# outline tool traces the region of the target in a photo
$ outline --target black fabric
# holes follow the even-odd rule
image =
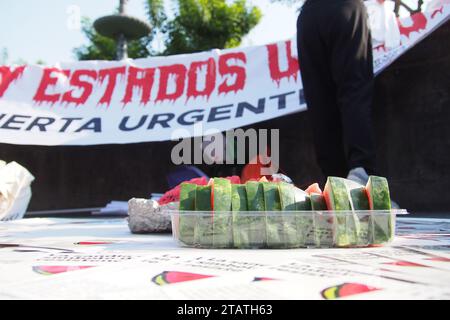
[[[356,167],[363,167],[370,173],[374,173],[375,159],[375,146],[371,120],[371,114],[374,80],[371,38],[368,26],[366,8],[361,0],[308,0],[303,6],[297,22],[297,40],[299,60],[306,102],[313,122],[315,146],[318,163],[325,176],[346,176],[349,170]]]

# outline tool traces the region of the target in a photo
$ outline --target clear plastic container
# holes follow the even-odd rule
[[[395,220],[397,214],[407,214],[406,210],[368,211],[276,211],[272,212],[258,211],[211,212],[203,211],[171,211],[172,227],[172,235],[182,246],[213,249],[224,248],[257,249],[320,248],[343,247],[363,247],[384,245],[392,241],[395,233]]]

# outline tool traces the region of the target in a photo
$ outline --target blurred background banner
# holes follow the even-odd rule
[[[215,129],[222,131],[277,117],[305,109],[305,105],[300,103],[301,83],[295,47],[290,40],[278,43],[241,49],[215,50],[191,54],[118,61],[88,61],[65,63],[50,67],[34,66],[1,66],[0,105],[0,142],[16,144],[51,145],[81,145],[142,142],[171,140],[173,135],[184,137],[203,135],[204,130]],[[201,121],[203,130],[197,133],[193,131],[193,125]]]
[[[302,89],[300,70],[296,55],[296,45],[294,39],[266,45],[223,50],[214,50],[190,54],[117,61],[86,61],[62,63],[51,66],[26,65],[22,66],[0,66],[0,143],[38,145],[89,145],[162,141],[209,134],[213,131],[225,131],[306,110]],[[397,19],[397,28],[392,29],[392,17],[379,16],[378,20],[372,19],[371,24],[379,23],[379,19],[390,22],[389,27],[384,28],[385,38],[379,29],[374,44],[374,67],[377,74],[450,18],[450,4],[445,4],[427,12],[418,12],[409,17]],[[193,126],[197,123],[203,124],[200,131]],[[395,41],[397,32],[400,40]]]

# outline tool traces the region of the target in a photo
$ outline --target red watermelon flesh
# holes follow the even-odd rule
[[[174,188],[166,192],[158,201],[159,205],[164,205],[173,202],[178,202],[180,197],[180,195],[181,183]],[[194,178],[186,182],[199,185],[207,185],[208,181],[205,177],[201,177],[199,178]]]
[[[173,202],[178,202],[179,200],[180,194],[181,182],[179,185],[172,189],[166,192],[158,201],[159,205],[164,205]],[[212,179],[208,180],[204,177],[200,177],[198,178],[194,178],[188,181],[184,181],[192,184],[203,185],[209,185],[211,180]],[[240,177],[238,176],[230,176],[224,178],[228,179],[233,184],[240,184],[241,182]],[[212,204],[213,206],[213,201]]]
[[[258,163],[252,164],[254,163],[249,163],[243,168],[241,176],[242,176],[242,182],[245,183],[252,180],[257,180],[261,178],[261,170],[264,166],[262,164]]]
[[[212,214],[214,214],[214,180],[212,177],[209,181],[208,185],[211,186],[211,208],[213,212]]]
[[[305,191],[307,194],[311,195],[313,193],[322,194],[322,190],[320,188],[318,183],[314,183],[310,185]]]
[[[233,184],[241,184],[241,180],[239,176],[228,176],[230,177],[226,177],[226,179],[231,180],[229,181]]]
[[[179,201],[179,196],[180,188],[177,187],[166,192],[158,201],[158,202],[160,205],[164,205],[172,202],[176,202]]]

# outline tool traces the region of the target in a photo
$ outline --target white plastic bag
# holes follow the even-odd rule
[[[394,11],[395,4],[392,0],[381,1],[375,0],[365,1],[369,17],[369,24],[374,42],[384,44],[385,49],[394,48],[400,45],[401,37],[396,17]]]
[[[32,195],[31,188],[31,184],[34,179],[34,177],[27,169],[15,162],[11,162],[7,164],[3,161],[0,160],[0,220],[8,220],[21,219],[24,215],[26,211]]]

